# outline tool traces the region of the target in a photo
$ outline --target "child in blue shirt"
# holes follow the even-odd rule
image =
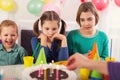
[[[26,54],[27,56],[27,54],[26,50],[22,47],[15,43],[18,37],[18,29],[17,24],[13,21],[9,20],[5,20],[1,22],[0,27],[0,38],[2,42],[0,45],[0,65],[10,65],[19,64],[23,64],[23,58]]]
[[[48,63],[52,61],[53,59],[56,63],[58,61],[67,60],[68,58],[68,49],[65,34],[64,36],[65,32],[65,26],[66,26],[65,22],[61,19],[60,18],[58,14],[56,12],[52,11],[48,11],[44,12],[41,16],[34,24],[33,30],[36,35],[36,37],[34,37],[31,39],[31,43],[33,52],[35,52],[35,57],[34,55],[35,60],[35,62],[37,58],[41,48],[43,47],[45,51],[46,58]],[[39,29],[41,25],[41,31],[40,33]],[[60,23],[61,21],[61,25]]]

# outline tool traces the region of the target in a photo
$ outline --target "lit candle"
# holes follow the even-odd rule
[[[41,61],[40,67],[38,73],[38,77],[41,77],[41,74],[43,74],[43,66],[42,68],[43,61]]]
[[[41,59],[41,74],[43,74],[43,61]]]
[[[47,80],[46,72],[46,68],[44,68],[44,80]]]
[[[56,65],[56,80],[60,79],[59,78],[59,67],[60,66]]]
[[[40,67],[38,71],[38,77],[41,77],[41,64]]]
[[[50,77],[52,77],[52,69],[51,67],[50,70]],[[51,64],[50,62],[50,67],[53,65]]]
[[[52,73],[54,73],[54,60],[52,60]]]

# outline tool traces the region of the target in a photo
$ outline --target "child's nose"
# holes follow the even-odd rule
[[[49,34],[53,34],[54,32],[50,30],[49,33]]]
[[[90,23],[87,21],[85,21],[84,24],[87,25]]]
[[[8,36],[8,39],[11,39],[12,37],[13,36]]]

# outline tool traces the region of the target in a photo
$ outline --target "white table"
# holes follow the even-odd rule
[[[22,71],[24,70],[24,66],[22,65],[9,65],[7,66],[0,66],[0,70],[3,69],[3,76],[4,80],[22,80]],[[75,70],[77,77],[78,75],[78,79],[76,80],[80,80],[79,77],[79,69],[77,69]]]
[[[7,66],[0,66],[0,71],[2,68],[3,72],[3,78],[7,79],[7,78],[11,80],[17,80],[21,80],[22,74],[23,69],[24,71],[24,66],[22,65],[11,65]],[[16,78],[17,79],[15,79],[15,78]]]

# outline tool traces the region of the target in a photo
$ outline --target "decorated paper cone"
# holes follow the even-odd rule
[[[94,43],[92,51],[92,54],[90,55],[90,59],[96,60],[100,60],[99,54],[98,51],[97,43],[95,41]],[[98,72],[94,70],[92,70],[90,76],[90,77],[95,78],[102,79],[103,77],[103,75]]]
[[[93,60],[94,59],[98,58],[99,56],[98,51],[97,44],[98,43],[94,42],[91,55],[88,57]],[[96,56],[96,54],[97,54],[97,55]],[[98,57],[97,58],[97,56],[98,56]]]
[[[40,62],[44,62],[41,64],[46,64],[47,62],[46,63],[46,58],[44,48],[43,49],[42,47],[40,51],[37,59],[35,65],[38,65],[42,63]]]

